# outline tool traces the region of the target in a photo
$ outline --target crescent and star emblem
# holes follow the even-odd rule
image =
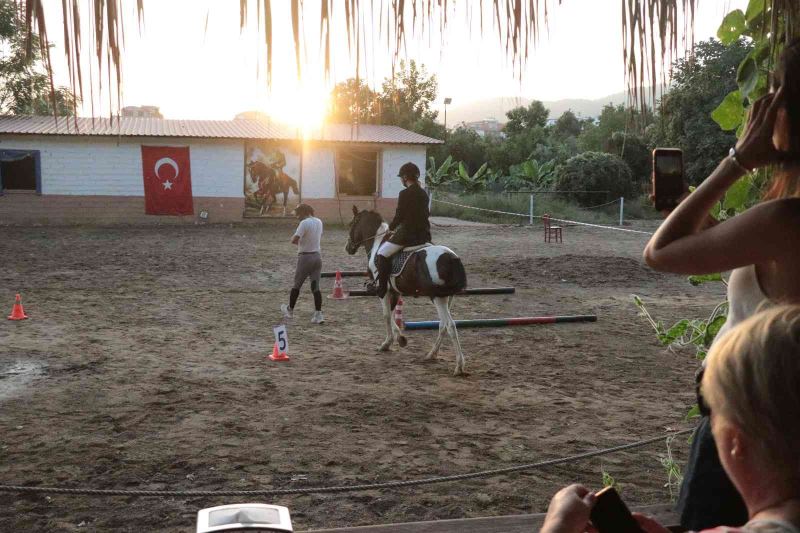
[[[164,157],[155,162],[154,168],[154,172],[157,179],[161,180],[159,173],[161,167],[165,165],[169,165],[174,169],[175,173],[173,180],[177,180],[179,173],[179,166],[173,159],[168,157]],[[162,183],[165,190],[171,190],[174,183],[168,179]]]

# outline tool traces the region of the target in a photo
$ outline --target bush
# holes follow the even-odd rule
[[[629,166],[619,157],[612,154],[593,152],[585,152],[569,159],[559,170],[556,180],[556,189],[564,191],[608,191],[605,201],[621,197],[631,198],[638,195],[638,186],[634,182]],[[581,205],[586,206],[597,204],[602,197],[596,194],[580,193],[572,193],[567,196]]]

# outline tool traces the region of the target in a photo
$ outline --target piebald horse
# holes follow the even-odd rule
[[[438,337],[426,358],[432,360],[436,358],[446,331],[453,343],[456,354],[455,376],[464,374],[465,358],[461,347],[455,322],[451,316],[450,309],[454,295],[466,288],[467,283],[465,270],[459,257],[447,247],[430,245],[411,255],[400,274],[391,278],[389,290],[382,300],[383,314],[387,330],[386,338],[378,350],[387,352],[395,339],[401,347],[406,346],[407,340],[392,318],[392,313],[400,296],[422,296],[431,298],[436,308],[440,323]],[[353,211],[354,217],[351,223],[349,236],[346,246],[346,251],[353,256],[363,244],[367,254],[369,270],[374,280],[378,278],[375,263],[375,257],[380,246],[389,236],[389,226],[376,211],[360,211],[354,206]]]

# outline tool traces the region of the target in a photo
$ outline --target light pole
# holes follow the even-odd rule
[[[452,98],[448,97],[444,98],[444,119],[445,137],[447,134],[447,105],[448,105],[452,103]]]

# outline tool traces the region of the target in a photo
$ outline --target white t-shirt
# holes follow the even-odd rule
[[[298,253],[306,253],[321,252],[321,238],[323,231],[323,225],[320,219],[310,216],[300,222],[294,236],[299,237],[298,248]]]

